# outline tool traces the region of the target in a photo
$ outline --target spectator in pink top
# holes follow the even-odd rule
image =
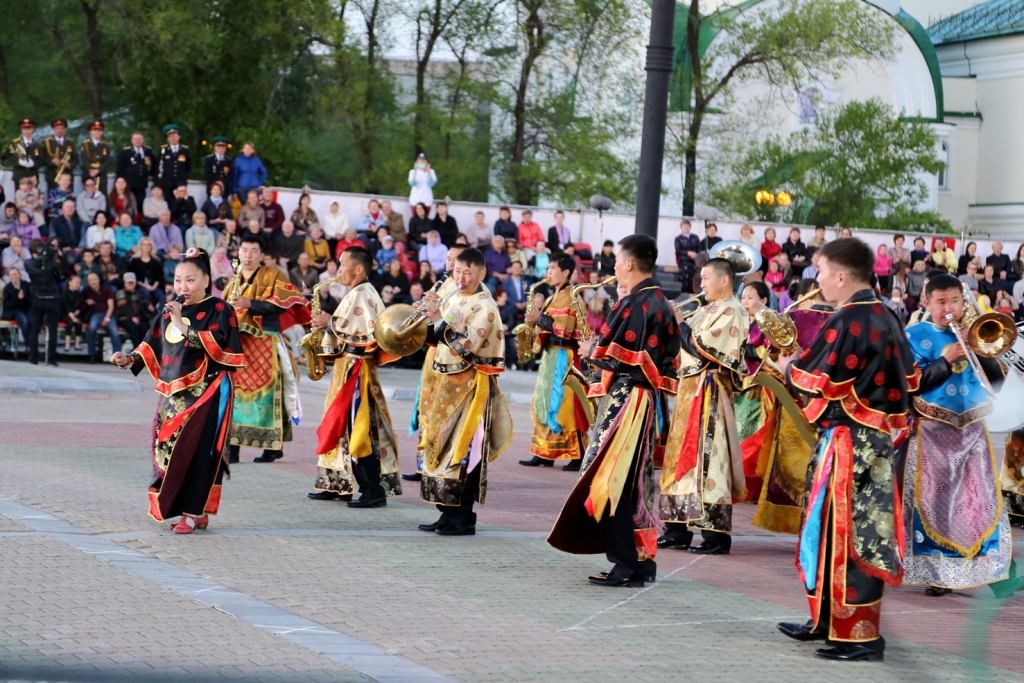
[[[891,288],[892,270],[892,260],[888,253],[888,247],[883,244],[878,246],[876,254],[876,260],[874,268],[874,273],[878,278],[880,287],[883,293],[888,294]]]
[[[543,241],[544,237],[542,229],[539,224],[533,221],[531,210],[525,210],[522,214],[522,222],[518,227],[518,241],[521,246],[527,249],[532,249],[537,241]]]

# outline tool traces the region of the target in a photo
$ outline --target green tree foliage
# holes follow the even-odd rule
[[[918,210],[929,193],[919,175],[936,173],[944,167],[937,157],[935,135],[927,124],[899,118],[889,106],[877,99],[861,102],[854,101],[821,115],[817,126],[784,138],[775,136],[763,141],[750,143],[736,158],[729,177],[711,192],[711,199],[717,205],[743,217],[902,231],[951,230],[949,223],[934,212]],[[755,191],[763,189],[789,192],[794,199],[790,207],[760,206],[754,200]]]
[[[758,5],[742,12],[729,8],[707,15],[701,13],[701,0],[690,0],[686,22],[684,70],[676,79],[682,88],[683,108],[687,111],[686,132],[674,154],[684,157],[685,169],[683,215],[693,215],[697,182],[698,144],[707,115],[728,103],[734,86],[745,81],[756,80],[781,88],[797,90],[806,82],[825,75],[835,78],[851,60],[873,57],[887,59],[893,57],[897,24],[880,11],[859,0],[782,0],[765,8]]]

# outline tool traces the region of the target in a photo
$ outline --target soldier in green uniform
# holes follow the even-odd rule
[[[13,170],[13,182],[16,188],[22,178],[36,176],[44,163],[43,149],[41,144],[33,140],[35,125],[30,119],[24,119],[20,122],[21,136],[13,140],[0,154],[0,164]]]
[[[182,185],[186,185],[192,163],[190,151],[186,145],[180,144],[180,127],[176,124],[169,124],[162,129],[167,139],[167,144],[161,146],[157,163],[156,184],[162,187],[165,199],[172,197],[175,188]]]
[[[224,185],[223,196],[230,196],[233,188],[233,160],[226,155],[229,144],[228,138],[220,135],[212,139],[214,153],[204,157],[204,173],[208,194],[210,186],[218,180]]]
[[[97,182],[98,190],[105,195],[107,194],[107,177],[111,169],[114,158],[110,144],[102,140],[104,125],[102,121],[96,120],[89,125],[90,138],[82,142],[80,149],[82,165],[82,177],[83,185],[86,178],[94,178]]]
[[[65,155],[69,154],[69,159],[61,174],[73,175],[73,171],[78,162],[78,156],[74,142],[66,136],[67,120],[62,118],[52,120],[53,135],[44,139],[43,144],[45,173],[48,191],[56,187],[56,176],[57,170],[60,166]]]

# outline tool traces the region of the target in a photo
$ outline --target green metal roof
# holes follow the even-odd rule
[[[689,5],[680,1],[677,5],[674,30],[675,69],[670,86],[669,111],[689,111],[691,101],[692,73],[689,53],[685,45]],[[931,120],[942,122],[944,102],[942,76],[937,57],[929,32],[912,16],[902,9],[894,18],[912,38],[926,61],[931,76],[936,102],[936,118]],[[699,53],[702,57],[720,30],[715,19],[722,18],[731,19],[763,0],[744,0],[738,4],[727,7],[704,18],[699,36]],[[1024,6],[1022,0],[994,0],[998,2],[1014,2],[1019,6]]]
[[[1024,3],[1019,0],[991,0],[937,22],[928,29],[928,34],[934,45],[958,43],[988,38],[1024,33]]]

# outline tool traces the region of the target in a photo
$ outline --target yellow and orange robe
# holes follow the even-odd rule
[[[434,384],[438,381],[438,373],[434,370],[433,365],[436,353],[436,341],[428,337],[426,353],[409,428],[409,436],[419,433],[422,437],[421,419],[420,421],[422,399],[425,393],[433,395],[435,392]],[[448,307],[449,297],[458,288],[453,278],[447,277],[437,288],[436,293],[441,300],[439,309],[443,316]],[[418,447],[417,456],[417,471],[422,470],[423,456],[423,450]]]
[[[377,374],[377,366],[396,359],[378,348],[374,335],[374,322],[384,309],[384,305],[374,286],[365,280],[350,290],[340,302],[331,319],[328,332],[336,338],[340,354],[336,357],[324,409],[324,416],[318,431],[318,464],[314,489],[348,495],[354,493],[353,461],[377,453],[380,459],[380,480],[387,496],[401,495],[397,441]]]
[[[130,355],[131,369],[136,376],[145,368],[156,382],[156,391],[160,396],[151,444],[156,477],[149,490],[149,515],[159,521],[186,513],[198,516],[218,513],[223,474],[229,469],[226,459],[227,440],[232,418],[233,376],[245,365],[234,309],[220,298],[208,297],[197,304],[182,306],[182,319],[189,326],[186,336],[172,323],[168,312],[156,317],[144,340]]]
[[[309,303],[279,269],[260,266],[253,276],[242,283],[241,295],[252,301],[252,308],[237,311],[243,353],[248,361],[246,367],[237,373],[234,414],[231,435],[231,445],[280,450],[285,442],[292,440],[293,419],[301,416],[297,390],[298,374],[293,358],[279,332],[295,324],[307,324],[310,318]]]
[[[438,342],[432,368],[438,376],[422,389],[420,406],[422,435],[419,446],[424,454],[420,495],[424,501],[444,506],[460,506],[469,473],[480,467],[480,482],[476,502],[484,503],[487,480],[487,465],[501,454],[510,444],[513,426],[510,413],[497,383],[497,375],[504,371],[504,336],[499,310],[488,290],[484,287],[472,294],[456,294],[449,301],[441,322],[433,329]]]
[[[703,530],[732,533],[732,503],[747,499],[742,450],[734,415],[733,394],[739,386],[744,369],[744,347],[749,331],[749,317],[737,298],[730,297],[703,307],[681,326],[683,338],[680,356],[680,381],[661,476],[660,512],[663,522],[689,525]]]
[[[534,427],[530,453],[542,458],[552,460],[580,458],[585,450],[590,423],[586,411],[587,397],[564,383],[571,367],[579,367],[578,350],[581,333],[578,328],[569,285],[565,285],[547,298],[541,309],[541,317],[536,323],[539,343],[543,350],[537,373],[538,378],[531,404]]]

